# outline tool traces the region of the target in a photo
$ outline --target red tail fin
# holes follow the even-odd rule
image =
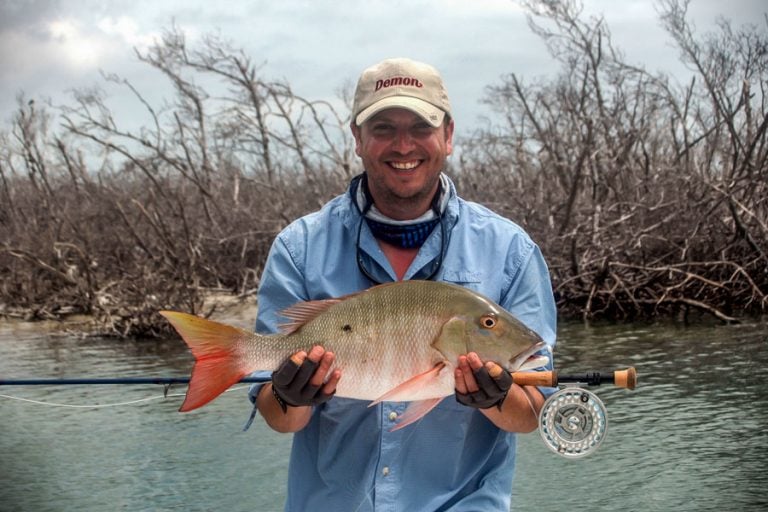
[[[171,323],[187,344],[195,358],[188,390],[180,411],[187,412],[204,405],[218,396],[248,373],[237,354],[236,349],[237,343],[253,334],[237,328],[184,313],[169,311],[159,312]]]

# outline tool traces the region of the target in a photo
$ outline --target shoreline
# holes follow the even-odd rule
[[[58,334],[79,335],[84,337],[97,336],[109,336],[104,330],[104,325],[97,322],[94,316],[83,314],[63,314],[58,318],[43,318],[31,319],[21,311],[11,312],[0,310],[0,328],[5,327],[15,329],[44,331],[50,334]],[[243,296],[219,291],[206,293],[202,310],[210,313],[209,319],[250,331],[254,330],[257,311],[256,294]]]

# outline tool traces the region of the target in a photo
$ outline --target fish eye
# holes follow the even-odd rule
[[[480,322],[481,326],[488,329],[492,329],[496,326],[497,320],[496,315],[492,314],[487,314],[480,317]]]

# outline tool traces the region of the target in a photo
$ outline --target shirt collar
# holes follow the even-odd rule
[[[440,177],[443,191],[440,200],[440,208],[443,213],[442,220],[445,224],[445,229],[450,230],[457,223],[459,216],[459,202],[455,186],[453,182],[445,173],[441,173]],[[347,228],[356,230],[362,214],[362,211],[356,199],[359,189],[359,184],[364,174],[360,174],[352,179],[346,193],[344,195],[344,207],[340,213],[342,214],[342,221]]]

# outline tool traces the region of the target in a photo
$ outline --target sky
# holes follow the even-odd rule
[[[262,64],[262,77],[286,80],[297,94],[309,99],[335,99],[340,88],[354,82],[364,68],[387,57],[408,57],[430,63],[441,71],[450,95],[458,132],[475,126],[489,113],[481,102],[487,86],[501,83],[500,78],[513,72],[527,81],[557,73],[558,65],[539,38],[527,26],[524,10],[513,0],[216,0],[0,0],[0,129],[5,129],[17,107],[17,98],[71,105],[71,91],[77,88],[102,86],[117,119],[129,123],[137,104],[127,90],[105,82],[101,73],[115,73],[128,80],[153,103],[173,96],[169,83],[148,65],[139,62],[134,52],[146,49],[173,25],[184,32],[191,47],[205,34],[217,34],[250,56],[254,63]],[[659,24],[654,0],[584,0],[584,13],[605,17],[615,45],[623,51],[628,61],[653,72],[660,71],[685,79],[686,73],[670,40]],[[768,9],[762,0],[692,0],[688,12],[699,34],[713,29],[717,16],[725,16],[738,25],[749,22],[761,24]]]

